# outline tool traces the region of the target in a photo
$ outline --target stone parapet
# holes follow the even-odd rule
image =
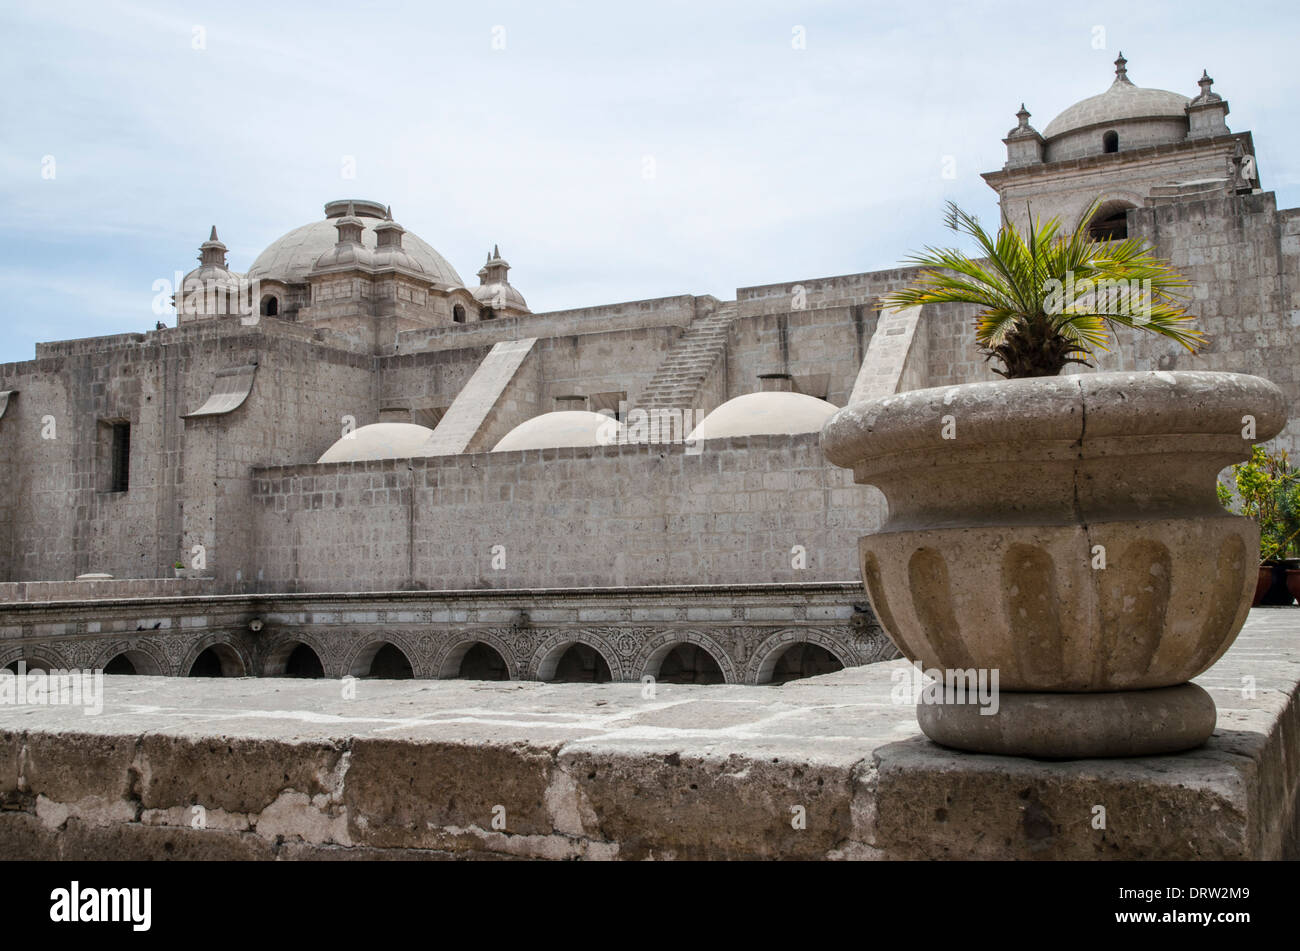
[[[1233,650],[1198,682],[1215,696],[1220,722],[1207,746],[1178,756],[1050,762],[948,752],[920,736],[911,702],[896,702],[905,661],[871,665],[777,687],[597,685],[361,682],[350,700],[335,682],[279,681],[275,692],[254,681],[178,681],[161,678],[106,678],[104,716],[86,716],[78,707],[0,707],[0,857],[7,859],[420,857],[424,856],[661,859],[1273,859],[1297,855],[1296,801],[1300,614],[1287,609],[1256,609]]]

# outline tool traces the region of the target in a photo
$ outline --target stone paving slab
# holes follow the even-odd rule
[[[1300,769],[1300,609],[1256,609],[1236,645],[1200,682],[1219,706],[1219,725],[1209,745],[1178,756],[1054,763],[945,751],[919,734],[912,704],[893,702],[904,660],[870,665],[776,687],[657,685],[654,698],[643,697],[641,684],[580,685],[454,681],[357,681],[350,699],[339,681],[106,677],[104,712],[94,717],[68,706],[0,706],[0,858],[372,858],[376,857],[701,858],[1069,858],[1190,859],[1275,858],[1297,854],[1296,799]]]

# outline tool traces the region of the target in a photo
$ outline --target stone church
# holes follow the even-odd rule
[[[772,683],[896,656],[861,591],[856,538],[880,523],[881,497],[822,459],[817,434],[829,414],[851,400],[994,378],[973,345],[972,308],[953,306],[894,311],[879,302],[916,276],[910,267],[738,288],[732,301],[690,294],[535,314],[499,247],[491,249],[473,284],[381,202],[345,198],[271,244],[242,272],[233,270],[215,226],[199,247],[199,264],[175,289],[176,326],[37,345],[35,359],[0,366],[0,663],[158,675],[385,677]],[[1039,132],[1023,104],[1007,137],[1005,166],[984,174],[1009,222],[1059,215],[1070,228],[1099,200],[1088,226],[1098,238],[1142,236],[1193,282],[1192,306],[1210,346],[1195,359],[1150,336],[1125,335],[1103,369],[1212,369],[1258,373],[1300,397],[1294,354],[1300,338],[1300,209],[1281,210],[1260,183],[1251,132],[1229,130],[1229,107],[1207,74],[1170,78],[1193,95],[1136,85],[1121,54],[1110,87],[1063,110]],[[1278,442],[1296,450],[1294,418]]]

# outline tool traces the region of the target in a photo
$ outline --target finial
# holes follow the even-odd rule
[[[355,217],[354,202],[349,200],[348,208],[346,213],[347,217]]]
[[[1028,120],[1032,114],[1027,110],[1023,101],[1019,110],[1016,114],[1019,121],[1019,128],[1023,129],[1028,127]]]
[[[387,206],[386,205],[385,220],[392,221],[391,205]]]
[[[1129,83],[1126,66],[1127,62],[1121,50],[1118,57],[1114,62],[1116,69],[1116,82],[1122,82]]]
[[[203,242],[199,248],[200,253],[198,259],[204,266],[212,266],[225,267],[226,246],[220,242],[214,224],[210,230],[210,235],[207,241]]]
[[[1214,80],[1208,76],[1208,71],[1203,68],[1203,74],[1198,83],[1201,89],[1201,96],[1208,96],[1211,92],[1211,88]]]
[[[494,259],[500,259],[499,246],[494,244],[493,255]]]

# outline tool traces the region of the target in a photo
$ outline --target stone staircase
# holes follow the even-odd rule
[[[737,304],[732,302],[721,305],[711,313],[696,317],[676,342],[642,394],[637,406],[644,409],[693,408],[699,393],[710,372],[725,350],[729,326],[737,315]]]

